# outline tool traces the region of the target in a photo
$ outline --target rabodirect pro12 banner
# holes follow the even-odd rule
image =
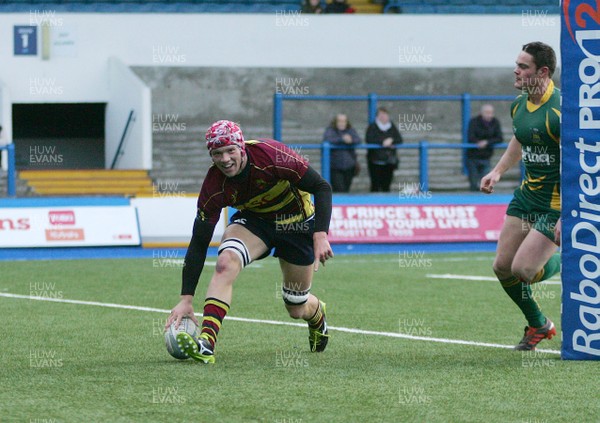
[[[562,302],[562,358],[574,360],[600,360],[600,176],[600,41],[600,10],[597,2],[591,2],[562,0],[561,41],[562,70],[561,74],[562,102],[562,122],[561,126],[562,166],[561,186],[562,196],[562,279],[563,283]]]

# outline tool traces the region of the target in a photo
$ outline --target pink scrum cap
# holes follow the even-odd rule
[[[238,124],[228,120],[219,120],[211,125],[205,135],[207,147],[209,151],[218,148],[226,146],[238,146],[244,153],[245,149],[244,139],[242,132]]]

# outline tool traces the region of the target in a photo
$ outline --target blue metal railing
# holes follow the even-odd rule
[[[514,101],[515,95],[472,95],[468,93],[464,93],[460,95],[379,95],[375,93],[370,93],[366,96],[350,95],[288,95],[275,92],[274,97],[273,122],[273,138],[282,141],[283,100],[292,101],[366,101],[368,106],[367,111],[369,124],[374,121],[379,101],[456,101],[461,102],[462,139],[464,143],[468,143],[468,125],[471,118],[471,101]]]
[[[278,141],[282,141],[283,100],[302,101],[368,101],[368,114],[371,115],[371,110],[376,111],[377,105],[377,98],[375,94],[367,96],[349,95],[286,95],[279,93],[275,93],[274,96],[273,121],[273,138]]]
[[[424,192],[429,191],[429,149],[465,149],[478,148],[473,144],[456,144],[440,143],[425,141],[421,141],[418,143],[393,145],[394,149],[418,149],[419,153],[419,187]],[[334,145],[327,141],[317,144],[291,144],[288,146],[296,151],[304,149],[309,150],[321,150],[321,175],[330,183],[330,158],[332,149],[379,149],[383,147],[372,144],[361,144],[349,146]],[[493,146],[498,149],[507,148],[509,144],[504,143]],[[521,177],[524,177],[524,169],[521,165]]]
[[[292,101],[367,101],[367,115],[369,124],[374,122],[379,101],[449,101],[461,103],[461,134],[463,143],[468,145],[468,128],[471,117],[472,110],[471,103],[474,101],[514,101],[515,95],[472,95],[469,93],[465,93],[458,95],[379,95],[375,93],[370,93],[366,96],[352,95],[289,95],[278,93],[274,93],[273,122],[273,139],[282,141],[283,103],[285,100]],[[466,174],[466,157],[464,154],[462,164],[464,173]]]
[[[478,148],[472,144],[458,144],[436,143],[426,141],[422,141],[418,143],[394,145],[395,149],[418,149],[419,153],[419,186],[422,191],[429,191],[429,149],[461,149]],[[330,158],[332,149],[377,149],[383,147],[371,144],[362,144],[351,146],[346,146],[334,145],[328,142],[323,143],[301,144],[292,144],[288,146],[296,151],[303,149],[310,150],[320,150],[321,154],[321,175],[328,181],[330,181]],[[0,146],[0,151],[7,150],[8,154],[7,189],[9,197],[16,197],[16,180],[15,149],[14,144],[9,144],[4,146]],[[499,149],[506,148],[509,144],[498,144],[494,147]],[[525,170],[521,167],[522,178]]]
[[[7,195],[10,197],[16,197],[16,170],[15,153],[15,149],[14,144],[11,143],[0,147],[0,151],[5,150],[7,151],[7,160],[8,164],[7,173]]]

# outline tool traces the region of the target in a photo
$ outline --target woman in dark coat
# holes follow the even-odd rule
[[[334,192],[349,192],[352,180],[358,167],[356,153],[354,148],[346,148],[344,149],[332,149],[330,158],[331,180],[332,188]],[[345,114],[338,114],[331,122],[324,134],[323,141],[328,141],[333,145],[352,146],[361,143],[361,140],[354,128],[352,127]]]

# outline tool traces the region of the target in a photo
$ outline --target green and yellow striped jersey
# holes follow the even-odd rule
[[[527,199],[542,207],[548,207],[555,210],[560,210],[560,92],[551,80],[538,106],[530,102],[526,93],[517,97],[511,105],[511,114],[513,121],[513,132],[517,140],[521,144],[522,158],[526,172],[526,176],[522,183],[520,188]]]

